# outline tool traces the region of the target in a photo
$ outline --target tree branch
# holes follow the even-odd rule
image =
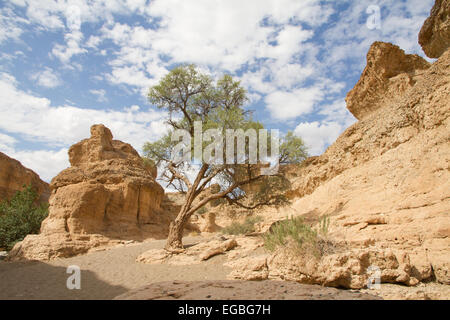
[[[177,171],[176,172],[176,168],[173,163],[174,162],[169,162],[168,167],[167,165],[168,170],[172,173],[172,175],[185,183],[188,189],[189,190],[192,186],[192,185],[187,177],[181,174]]]
[[[237,188],[251,183],[256,181],[262,177],[264,176],[260,175],[257,176],[244,181],[238,182],[233,183],[232,185],[222,192],[217,193],[210,196],[206,198],[201,201],[195,206],[188,211],[188,215],[192,214],[193,213],[205,205],[209,202],[213,200],[223,198]]]
[[[256,208],[264,206],[268,206],[276,203],[276,198],[272,198],[266,201],[262,202],[260,202],[252,206],[247,206],[240,202],[235,199],[229,198],[231,197],[226,196],[225,198],[228,202],[230,204],[234,204],[245,209],[250,210],[256,209]]]

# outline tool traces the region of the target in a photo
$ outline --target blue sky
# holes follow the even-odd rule
[[[146,99],[148,88],[156,83],[174,66],[181,63],[194,63],[215,78],[227,72],[240,80],[249,93],[250,101],[247,107],[255,111],[255,117],[269,127],[283,131],[292,130],[306,141],[312,155],[320,154],[349,126],[357,120],[345,108],[345,96],[357,82],[364,67],[366,54],[373,41],[387,41],[398,45],[408,53],[424,55],[417,42],[417,35],[433,4],[434,0],[372,0],[366,1],[272,0],[0,0],[0,151],[20,161],[48,181],[60,171],[69,166],[67,152],[71,145],[89,136],[89,127],[95,123],[103,123],[111,129],[115,138],[130,143],[140,152],[144,142],[157,140],[165,131],[164,119],[166,115],[149,104]],[[374,8],[380,11],[379,25],[374,23]]]

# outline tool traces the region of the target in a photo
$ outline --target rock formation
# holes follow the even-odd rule
[[[48,218],[43,221],[40,235],[29,235],[10,252],[9,259],[22,259],[41,260],[59,257],[67,257],[86,252],[95,247],[116,243],[121,240],[139,240],[149,237],[162,237],[167,229],[169,221],[159,208],[165,192],[154,178],[154,170],[145,166],[141,157],[129,144],[114,140],[110,130],[102,125],[94,125],[91,129],[91,137],[76,144],[70,148],[69,153],[71,167],[63,171],[53,179],[50,186],[52,191]]]
[[[419,42],[427,56],[431,58],[438,58],[449,48],[450,40],[450,19],[449,15],[450,9],[450,0],[436,0],[435,4],[431,11],[430,17],[425,22],[419,34]]]
[[[377,42],[372,45],[367,56],[367,66],[355,88],[348,94],[347,101],[348,109],[360,120],[345,131],[323,155],[309,159],[298,168],[297,177],[292,178],[292,189],[288,195],[293,201],[291,208],[268,211],[263,214],[273,218],[266,223],[266,231],[274,221],[285,219],[287,215],[302,216],[311,221],[325,215],[331,216],[330,239],[346,242],[351,250],[335,256],[330,256],[317,265],[318,270],[329,268],[322,276],[331,275],[330,280],[313,277],[317,283],[354,287],[366,281],[359,272],[367,266],[360,255],[369,256],[381,268],[389,259],[393,264],[387,269],[390,276],[381,280],[414,285],[419,281],[434,280],[440,283],[450,284],[450,45],[448,28],[450,13],[449,1],[437,1],[430,17],[425,24],[420,37],[425,53],[439,59],[431,65],[416,55],[408,55],[392,44]],[[281,277],[289,275],[291,280],[306,281],[298,270],[302,269],[300,260],[280,259],[285,265]],[[256,265],[248,269],[249,276],[261,277],[261,273],[271,277],[271,265],[278,260],[266,258],[265,262]],[[242,269],[243,261],[236,273],[242,275],[246,273]]]
[[[136,258],[136,262],[148,264],[186,265],[198,264],[211,258],[217,255],[224,254],[240,245],[242,239],[238,239],[239,243],[237,241],[234,237],[219,236],[214,239],[188,247],[182,254],[178,254],[172,253],[163,249],[152,249],[145,252]]]
[[[40,197],[40,201],[47,202],[50,195],[50,189],[48,184],[40,179],[38,175],[31,170],[24,167],[19,161],[15,160],[0,152],[0,201],[11,198],[17,191],[23,190],[23,185],[30,185],[33,187]]]
[[[226,265],[234,269],[227,278],[242,280],[282,280],[293,281],[306,284],[318,284],[331,287],[358,289],[366,288],[370,278],[375,276],[378,271],[381,283],[398,283],[410,286],[419,284],[419,280],[414,277],[412,267],[408,255],[403,252],[394,252],[388,249],[367,248],[369,249],[352,249],[337,253],[328,254],[319,259],[311,255],[303,256],[290,249],[281,249],[270,255],[266,254],[242,258],[231,261]]]
[[[396,98],[401,96],[409,89],[414,86],[417,77],[430,67],[429,63],[418,55],[408,55],[397,46],[389,43],[375,42],[371,47],[367,55],[367,65],[359,81],[353,89],[348,94],[346,100],[348,109],[357,119],[361,120],[388,103],[393,103]]]

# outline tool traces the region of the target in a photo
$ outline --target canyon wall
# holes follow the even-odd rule
[[[91,129],[91,137],[72,146],[69,151],[69,155],[71,167],[63,171],[52,180],[50,187],[52,191],[50,201],[49,216],[43,221],[40,235],[30,235],[15,246],[9,255],[9,259],[15,260],[20,259],[44,260],[59,257],[67,257],[86,252],[93,248],[134,240],[142,240],[148,237],[164,237],[170,219],[165,216],[160,207],[164,196],[164,190],[155,180],[155,170],[145,165],[143,160],[131,145],[113,139],[111,131],[103,125],[94,125]]]
[[[24,185],[31,185],[37,193],[41,202],[47,202],[50,195],[50,189],[48,184],[40,179],[40,178],[36,173],[22,165],[19,161],[15,160],[0,152],[0,201],[9,199],[18,191],[23,190]]]

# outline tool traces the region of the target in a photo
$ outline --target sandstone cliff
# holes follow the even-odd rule
[[[0,201],[11,198],[17,191],[21,191],[24,185],[32,185],[40,197],[40,201],[47,202],[50,195],[49,185],[40,179],[38,175],[31,170],[24,167],[19,161],[15,160],[0,152]]]
[[[450,0],[436,0],[435,4],[431,11],[430,17],[425,22],[419,34],[419,42],[427,56],[431,58],[438,58],[450,47],[450,21],[449,17],[450,7]]]
[[[347,107],[360,120],[346,130],[323,155],[309,159],[297,171],[297,177],[292,178],[293,188],[288,195],[293,201],[292,207],[279,210],[268,210],[262,214],[273,218],[265,224],[267,228],[275,221],[283,219],[288,215],[303,216],[310,221],[317,221],[320,216],[331,215],[330,237],[337,242],[345,242],[349,251],[326,257],[312,267],[315,272],[307,273],[305,262],[280,252],[270,257],[260,257],[260,262],[254,271],[251,263],[247,267],[247,274],[272,278],[350,287],[361,287],[367,283],[366,269],[372,263],[383,269],[382,281],[413,285],[426,280],[436,280],[441,283],[450,284],[450,44],[448,28],[450,16],[449,1],[437,1],[421,33],[421,43],[428,56],[439,58],[435,63],[430,64],[418,56],[405,54],[400,48],[388,43],[377,42],[372,45],[367,56],[367,66],[355,88],[347,95]],[[236,269],[235,276],[239,278],[246,274],[245,260]]]
[[[52,191],[48,218],[43,221],[40,235],[29,235],[10,252],[9,259],[32,259],[40,260],[58,257],[67,257],[86,252],[95,247],[117,243],[121,240],[141,240],[147,237],[163,237],[169,223],[168,218],[162,213],[160,206],[165,192],[154,178],[154,170],[145,166],[141,157],[130,145],[113,139],[110,130],[102,125],[94,125],[91,129],[91,137],[72,146],[69,151],[71,167],[63,171],[53,179],[50,186]]]

